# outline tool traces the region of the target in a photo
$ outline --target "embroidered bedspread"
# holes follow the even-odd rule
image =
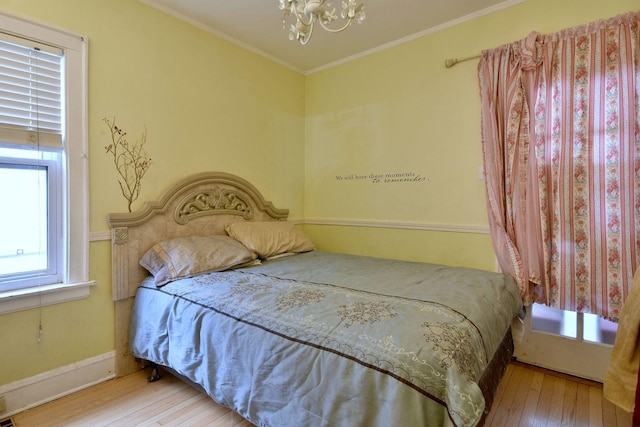
[[[440,425],[475,426],[483,415],[484,399],[477,382],[521,306],[518,290],[512,280],[504,275],[477,270],[314,251],[264,262],[258,266],[175,281],[159,289],[148,279],[137,292],[132,320],[131,341],[133,355],[170,367],[203,387],[215,401],[232,408],[258,426],[429,426]]]

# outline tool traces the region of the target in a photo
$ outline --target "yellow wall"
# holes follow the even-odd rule
[[[523,37],[530,31],[550,32],[638,8],[635,0],[532,0],[307,77],[285,68],[133,0],[0,0],[1,9],[89,37],[90,228],[92,232],[107,231],[106,214],[126,210],[112,163],[104,151],[109,135],[101,118],[114,118],[133,137],[147,127],[149,153],[154,162],[144,181],[140,200],[154,199],[171,183],[186,174],[216,169],[237,174],[256,184],[274,205],[291,209],[291,217],[340,221],[376,221],[382,224],[450,225],[471,228],[487,226],[483,184],[476,176],[481,161],[476,61],[464,62],[449,70],[442,65],[446,58],[467,56]],[[114,347],[113,306],[110,296],[110,242],[97,241],[90,244],[90,278],[97,282],[88,299],[0,316],[0,341],[5,351],[0,352],[0,385],[111,351]],[[491,269],[495,266],[489,237],[485,234],[330,225],[305,225],[305,229],[321,249],[463,265]],[[413,173],[427,179],[416,183],[373,183],[362,180],[338,181],[335,175]],[[45,333],[41,343],[37,343],[38,318],[42,317]],[[372,18],[365,25],[376,25]]]
[[[370,254],[489,269],[496,268],[490,236],[474,230],[488,228],[483,181],[478,179],[478,169],[482,163],[480,131],[480,107],[477,78],[477,59],[461,63],[448,70],[444,65],[445,59],[470,57],[491,48],[523,38],[531,31],[549,33],[637,9],[639,4],[634,0],[530,0],[339,66],[310,75],[306,81],[305,218],[320,224],[334,222],[347,225],[308,225],[304,227],[320,249],[341,250],[361,254]],[[388,183],[371,181],[369,175],[405,173],[427,178],[419,182]],[[416,227],[415,231],[353,226],[349,224],[368,221],[392,225],[409,223]],[[449,225],[461,228],[466,232],[428,231]],[[362,25],[376,25],[373,18]],[[354,175],[363,179],[344,179]]]
[[[265,197],[279,207],[289,208],[293,218],[303,217],[304,119],[304,76],[136,1],[129,0],[0,0],[0,9],[85,36],[89,39],[90,231],[96,232],[108,231],[107,213],[125,211],[127,206],[117,183],[117,174],[104,148],[109,142],[110,135],[103,118],[114,119],[128,134],[132,143],[147,127],[147,150],[154,163],[143,180],[141,198],[132,208],[140,207],[141,201],[157,198],[168,185],[187,174],[213,170],[237,174],[259,185]],[[97,282],[88,299],[0,316],[0,385],[8,383],[114,350],[114,306],[111,300],[110,245],[109,241],[95,241],[90,244],[90,278]],[[41,315],[44,331],[41,344],[37,342],[38,321]]]

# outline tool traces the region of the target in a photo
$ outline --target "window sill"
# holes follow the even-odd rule
[[[49,305],[67,302],[80,299],[87,298],[90,293],[90,287],[96,285],[95,281],[84,282],[68,284],[58,284],[42,286],[19,290],[0,292],[0,315],[39,307]]]

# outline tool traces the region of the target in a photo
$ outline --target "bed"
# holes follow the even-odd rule
[[[514,349],[509,325],[522,309],[516,284],[506,275],[472,269],[318,251],[299,228],[286,221],[289,211],[272,206],[252,184],[238,176],[212,171],[187,177],[166,190],[158,201],[145,203],[138,212],[110,214],[108,220],[112,230],[112,291],[116,306],[116,367],[118,376],[140,369],[140,360],[163,366],[211,396],[213,400],[232,409],[257,426],[481,426]]]

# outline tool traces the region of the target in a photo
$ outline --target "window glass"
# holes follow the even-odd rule
[[[614,344],[617,330],[617,323],[613,322],[591,313],[578,313],[554,308],[539,304],[532,304],[532,328],[533,330],[591,342],[612,345]]]
[[[0,163],[0,182],[11,182],[17,185],[5,185],[0,188],[0,198],[5,204],[19,209],[0,209],[0,234],[3,238],[0,242],[0,276],[13,275],[23,273],[36,273],[40,271],[46,271],[48,263],[47,256],[47,232],[48,228],[47,219],[47,174],[46,167],[4,164]]]
[[[0,209],[0,286],[0,290],[10,290],[30,286],[57,283],[62,280],[60,257],[63,247],[63,241],[54,237],[61,226],[57,200],[60,176],[57,172],[61,157],[59,153],[26,149],[0,149],[0,188],[0,199],[8,209]]]
[[[539,304],[532,304],[532,329],[572,338],[577,338],[577,312],[565,311]]]

